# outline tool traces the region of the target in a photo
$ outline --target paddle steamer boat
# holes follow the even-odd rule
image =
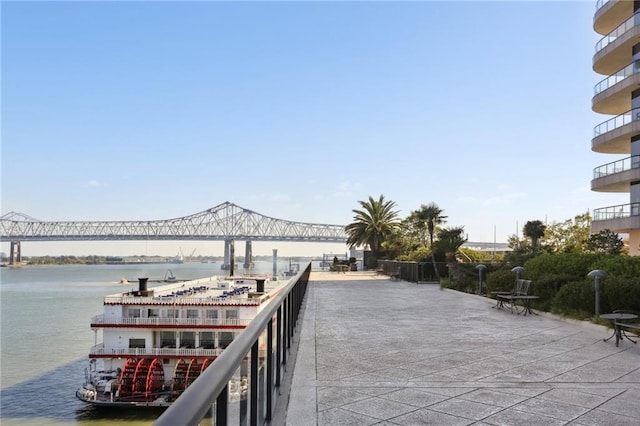
[[[261,310],[283,285],[264,277],[213,277],[148,288],[147,278],[139,278],[139,289],[104,297],[104,313],[91,318],[91,327],[95,334],[95,344],[89,352],[89,365],[85,371],[85,382],[76,392],[77,398],[90,404],[101,406],[161,407],[170,405],[221,353]],[[242,398],[246,388],[246,381],[241,371],[236,380],[230,383],[230,397]],[[265,292],[265,281],[269,290]],[[102,342],[97,342],[101,334]]]

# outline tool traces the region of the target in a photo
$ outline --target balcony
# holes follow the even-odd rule
[[[112,349],[106,350],[103,343],[91,347],[89,355],[90,358],[111,357],[115,355],[123,357],[210,357],[217,357],[223,352],[222,348],[211,349],[197,348],[192,349],[186,348],[128,348]]]
[[[629,186],[631,182],[640,180],[640,156],[633,156],[624,159],[609,163],[594,169],[594,176],[591,182],[591,188],[593,191],[606,192],[629,192]]]
[[[640,108],[635,108],[620,115],[612,118],[598,125],[594,129],[594,137],[592,140],[592,149],[594,152],[618,154],[630,154],[630,141],[631,137],[640,134]]]
[[[621,69],[630,62],[632,54],[632,48],[636,43],[640,42],[640,13],[636,13],[625,21],[619,26],[600,40],[596,45],[596,52],[593,58],[593,68],[595,72],[606,75],[610,75]]]
[[[625,19],[633,14],[633,1],[624,0],[620,1],[616,0],[598,0],[596,4],[596,11],[594,15],[594,20],[593,27],[596,32],[603,35],[610,33],[614,29]]]
[[[594,210],[592,220],[592,232],[598,232],[607,229],[619,233],[630,233],[631,231],[640,229],[640,203],[632,203],[622,205],[612,206]]]
[[[231,328],[246,327],[251,321],[251,319],[226,319],[204,318],[182,318],[154,317],[148,318],[132,317],[104,318],[104,315],[98,315],[91,318],[91,328],[104,328],[111,327],[134,328],[154,327],[159,328],[216,328],[233,327]]]
[[[631,108],[631,93],[640,87],[640,61],[634,61],[610,76],[598,83],[594,88],[594,96],[592,100],[592,107],[593,111],[604,114],[617,115]]]

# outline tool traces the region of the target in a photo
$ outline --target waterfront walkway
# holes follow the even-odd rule
[[[289,405],[276,411],[276,423],[293,426],[326,425],[561,425],[640,425],[640,346],[625,340],[617,349],[614,340],[602,341],[612,333],[607,328],[586,323],[560,320],[546,315],[523,316],[492,308],[494,302],[487,298],[441,289],[435,284],[415,284],[359,272],[341,274],[313,271],[295,341],[299,343],[290,386],[283,396],[289,391]]]

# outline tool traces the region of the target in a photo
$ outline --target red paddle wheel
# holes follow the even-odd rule
[[[201,367],[197,359],[193,358],[191,360],[187,371],[186,384],[187,387],[191,385],[196,378],[200,375],[201,371]]]
[[[138,363],[138,360],[134,358],[127,358],[121,372],[119,379],[118,393],[121,400],[129,400],[133,394],[133,390],[135,370]]]
[[[147,378],[150,366],[154,359],[148,358],[142,358],[138,363],[135,369],[133,381],[133,397],[137,399],[146,398],[146,390]]]
[[[212,359],[206,358],[205,358],[202,365],[201,370],[200,372],[202,373],[213,361]]]
[[[162,390],[164,383],[164,369],[161,360],[157,358],[154,358],[151,363],[148,370],[146,381],[146,388],[145,386],[147,401],[153,401],[158,393]]]
[[[174,369],[172,389],[172,398],[176,398],[186,389],[187,385],[187,375],[189,366],[184,359],[179,359]]]

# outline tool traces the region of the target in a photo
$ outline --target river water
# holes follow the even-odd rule
[[[95,336],[89,325],[91,317],[103,312],[102,298],[106,295],[138,288],[137,277],[149,277],[149,287],[159,285],[150,281],[162,280],[169,268],[178,280],[194,279],[214,275],[227,275],[229,271],[221,271],[219,263],[209,263],[104,265],[42,266],[14,268],[0,268],[0,422],[3,426],[26,425],[87,425],[96,426],[122,424],[129,426],[152,424],[161,412],[142,409],[98,409],[87,405],[76,399],[75,391],[82,384],[89,348],[95,344]],[[273,269],[272,262],[256,262],[253,272],[270,274]],[[278,262],[278,272],[289,270],[288,262]],[[129,284],[120,284],[122,278],[129,280]]]

